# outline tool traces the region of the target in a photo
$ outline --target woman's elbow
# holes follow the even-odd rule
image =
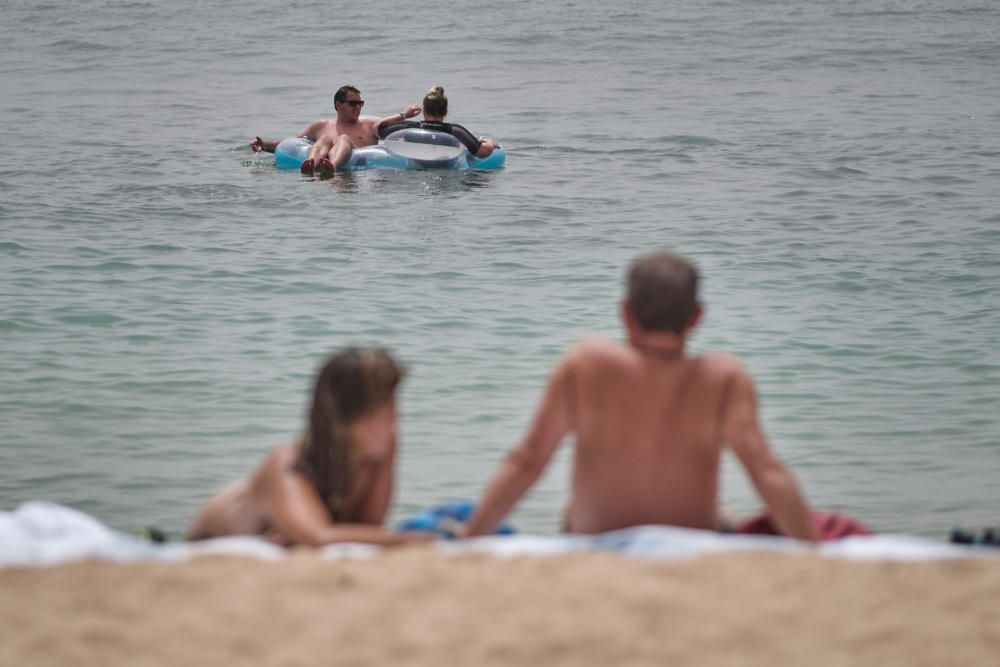
[[[486,140],[481,143],[475,154],[476,157],[483,158],[488,157],[494,152],[496,145],[492,140]]]

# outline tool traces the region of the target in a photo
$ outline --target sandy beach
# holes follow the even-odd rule
[[[922,562],[853,562],[809,556],[749,553],[704,556],[687,560],[647,560],[607,553],[505,559],[483,554],[446,555],[416,546],[364,560],[328,560],[303,550],[277,562],[230,556],[204,556],[180,563],[117,564],[93,561],[46,568],[0,569],[0,641],[5,665],[147,666],[158,665],[466,665],[811,665],[815,666],[900,665],[996,665],[1000,659],[1000,559]]]

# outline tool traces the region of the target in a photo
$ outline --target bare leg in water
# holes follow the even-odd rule
[[[315,171],[324,174],[332,174],[350,158],[354,145],[348,137],[343,134],[335,138],[327,136],[321,137],[311,149],[306,160],[302,164],[301,169],[302,173],[311,174]]]

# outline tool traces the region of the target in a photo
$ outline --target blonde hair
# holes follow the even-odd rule
[[[437,117],[443,117],[447,115],[448,109],[448,101],[442,86],[434,86],[428,91],[423,100],[423,112],[425,116],[429,115]]]

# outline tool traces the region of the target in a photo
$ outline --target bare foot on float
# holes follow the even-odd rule
[[[314,160],[310,158],[303,161],[300,167],[301,173],[307,175],[312,175],[314,170]]]
[[[315,166],[315,171],[321,176],[332,176],[335,172],[335,165],[326,157],[324,157],[319,159]]]

